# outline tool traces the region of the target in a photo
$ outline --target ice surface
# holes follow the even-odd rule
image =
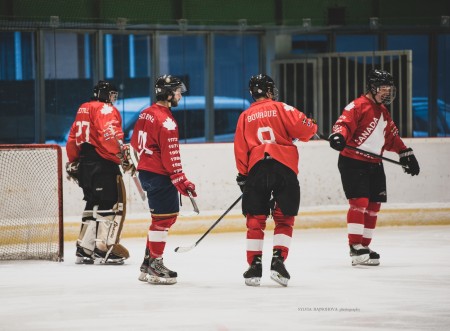
[[[290,253],[286,266],[291,275],[289,286],[285,288],[269,279],[269,263],[271,255],[272,233],[267,230],[263,260],[263,276],[260,287],[245,287],[242,274],[247,268],[245,257],[245,233],[209,234],[194,250],[184,253],[174,253],[174,247],[192,245],[201,235],[178,236],[170,235],[166,247],[165,264],[179,275],[177,284],[169,286],[150,285],[137,280],[145,246],[145,239],[124,239],[121,243],[130,250],[131,256],[124,266],[90,265],[74,265],[74,242],[65,243],[65,261],[61,263],[40,261],[0,261],[0,330],[127,330],[384,330],[450,330],[450,226],[418,227],[381,227],[376,230],[372,248],[381,254],[381,265],[377,267],[351,267],[346,240],[346,228],[295,230]]]

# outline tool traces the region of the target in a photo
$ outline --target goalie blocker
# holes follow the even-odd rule
[[[126,192],[122,177],[118,174],[117,179],[118,200],[111,210],[99,210],[98,206],[94,206],[93,210],[85,210],[83,213],[83,218],[79,237],[77,241],[77,264],[93,264],[96,260],[101,264],[123,264],[125,259],[129,258],[129,252],[124,246],[120,244],[120,237],[125,219],[126,211]]]

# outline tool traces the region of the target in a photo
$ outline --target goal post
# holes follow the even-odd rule
[[[63,261],[63,213],[62,180],[62,153],[60,145],[50,144],[34,144],[6,145],[0,144],[0,260],[40,260]]]

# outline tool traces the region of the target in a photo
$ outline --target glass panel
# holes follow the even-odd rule
[[[89,100],[92,95],[92,90],[95,83],[93,82],[94,46],[94,40],[93,35],[86,33],[62,32],[50,31],[44,33],[44,49],[45,61],[44,65],[45,89],[45,120],[46,124],[45,135],[47,143],[56,143],[65,144],[67,140],[68,132],[73,121],[77,110],[80,104]]]
[[[131,137],[134,125],[140,112],[145,108],[149,106],[151,101],[150,94],[154,81],[151,76],[151,57],[152,41],[150,35],[130,34],[104,34],[104,75],[105,79],[113,83],[119,90],[119,98],[115,105],[120,112],[122,117],[125,140],[127,143]]]
[[[438,98],[437,102],[438,112],[438,119],[437,123],[438,135],[446,136],[450,136],[450,60],[449,56],[450,52],[450,34],[447,34],[438,36],[438,66],[437,70],[438,76],[438,89],[437,94]]]
[[[328,40],[327,35],[317,35],[306,34],[302,35],[292,35],[292,54],[304,54],[321,53],[325,53],[330,51],[328,47]]]
[[[259,73],[259,39],[258,35],[216,35],[214,39],[214,51],[215,57],[214,61],[215,79],[214,88],[215,134],[214,141],[219,142],[232,142],[234,139],[234,134],[238,118],[241,112],[250,106],[252,99],[248,91],[248,82],[250,77]]]
[[[35,98],[35,84],[34,77],[35,73],[34,60],[35,59],[34,48],[35,39],[33,34],[29,32],[16,32],[0,32],[0,143],[30,143],[34,142],[35,130],[34,126]]]
[[[337,35],[335,40],[336,46],[336,52],[351,52],[372,51],[378,51],[378,37],[375,35]]]
[[[413,50],[413,61],[412,65],[413,77],[412,100],[413,108],[413,136],[428,136],[428,92],[429,80],[428,76],[429,70],[429,57],[428,48],[429,38],[425,35],[389,35],[387,38],[387,50]]]
[[[173,114],[179,126],[180,141],[186,139],[204,137],[205,133],[205,125],[204,121],[205,113],[205,91],[206,49],[206,39],[204,35],[162,35],[159,40],[160,44],[160,66],[158,71],[158,75],[169,74],[178,77],[185,83],[187,90],[183,95],[178,107],[172,109]]]

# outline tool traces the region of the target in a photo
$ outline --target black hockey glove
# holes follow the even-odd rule
[[[342,151],[345,147],[346,146],[346,142],[344,137],[342,134],[338,133],[334,133],[330,135],[328,139],[329,141],[330,147],[338,151]]]
[[[66,164],[66,168],[67,178],[69,181],[72,180],[76,183],[78,184],[79,166],[79,162],[75,161],[76,162],[67,162]]]
[[[242,193],[244,192],[244,188],[246,183],[247,178],[248,177],[239,173],[238,174],[236,178],[236,181],[239,186],[240,189]]]
[[[400,151],[399,156],[400,156],[400,160],[399,160],[402,165],[404,171],[412,176],[418,175],[420,171],[420,167],[412,149],[411,148],[407,148],[407,149]]]

